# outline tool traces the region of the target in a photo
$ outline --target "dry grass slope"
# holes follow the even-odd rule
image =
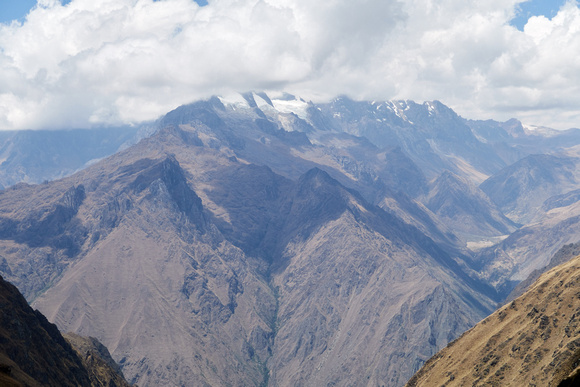
[[[578,365],[580,358],[580,255],[570,261],[553,269],[541,276],[528,292],[495,312],[430,359],[418,373],[407,383],[407,387],[425,386],[546,386],[573,385],[578,375]]]

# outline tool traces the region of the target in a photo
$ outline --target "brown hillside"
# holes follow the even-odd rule
[[[418,373],[408,382],[406,386],[549,386],[574,385],[571,380],[577,372],[578,363],[580,359],[580,255],[542,275],[534,285],[523,295],[500,309],[477,325],[430,359]]]

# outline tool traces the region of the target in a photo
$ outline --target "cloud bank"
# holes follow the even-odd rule
[[[528,123],[559,128],[580,127],[580,9],[575,1],[568,1],[551,20],[542,16],[530,17],[522,32],[509,24],[521,0],[405,0],[342,0],[322,1],[300,0],[211,0],[203,8],[192,0],[73,0],[64,7],[58,0],[40,0],[23,22],[0,26],[0,129],[79,127],[133,123],[154,119],[179,105],[212,95],[251,90],[286,91],[319,102],[343,93],[357,99],[388,99],[441,100],[466,118],[492,118],[502,120],[515,117]]]

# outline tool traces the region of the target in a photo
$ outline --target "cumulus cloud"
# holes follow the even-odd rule
[[[322,1],[300,0],[212,0],[203,8],[192,0],[73,0],[64,6],[57,0],[40,0],[24,21],[0,26],[0,128],[88,127],[92,125],[132,123],[153,119],[179,105],[216,94],[250,90],[285,90],[313,100],[320,100],[343,94],[362,99],[382,99],[405,98],[419,100],[439,99],[466,117],[506,119],[516,117],[531,123],[563,128],[580,125],[580,63],[577,59],[580,42],[580,11],[576,2],[567,2],[553,18],[532,17],[521,32],[508,24],[521,0],[441,0],[342,0]]]

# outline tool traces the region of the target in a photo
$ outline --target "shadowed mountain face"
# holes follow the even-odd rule
[[[95,373],[96,368],[84,363],[71,346],[61,335],[56,326],[48,322],[40,312],[32,310],[24,298],[15,287],[0,277],[0,350],[0,384],[4,386],[109,386],[128,386],[121,374],[116,374],[114,370],[119,368],[113,363],[104,365],[99,368],[100,373]],[[94,362],[102,361],[107,357],[96,354],[93,358]]]
[[[580,359],[578,338],[580,331],[578,292],[580,288],[580,256],[542,275],[538,280],[524,295],[509,303],[481,322],[431,359],[425,365],[409,382],[408,386],[463,385],[537,385],[550,386],[577,385]]]
[[[402,384],[408,374],[422,362],[422,356],[453,337],[457,328],[467,326],[475,311],[485,309],[484,305],[461,295],[466,285],[449,286],[454,280],[441,280],[449,276],[455,279],[465,275],[452,259],[421,233],[389,214],[367,204],[357,195],[344,189],[320,170],[312,170],[300,179],[290,204],[286,223],[282,228],[283,241],[279,260],[272,277],[279,295],[278,327],[271,364],[273,385],[348,383],[356,385],[370,383]],[[439,318],[441,310],[449,312],[444,320]],[[461,278],[459,283],[469,283],[469,278]],[[436,270],[425,277],[429,268]],[[401,351],[402,346],[413,350]],[[424,313],[423,307],[433,312]]]
[[[519,153],[490,145],[476,136],[465,121],[440,103],[357,103],[344,98],[319,106],[292,98],[273,100],[252,92],[232,101],[216,98],[177,108],[159,121],[160,129],[152,136],[65,179],[34,186],[21,184],[0,192],[0,272],[16,284],[30,301],[63,330],[97,338],[106,345],[128,379],[141,385],[296,385],[403,385],[426,359],[493,310],[511,271],[476,273],[476,269],[493,267],[497,260],[475,259],[455,232],[496,236],[512,231],[514,227],[475,185],[507,165],[505,160]],[[442,175],[430,185],[426,178]]]

